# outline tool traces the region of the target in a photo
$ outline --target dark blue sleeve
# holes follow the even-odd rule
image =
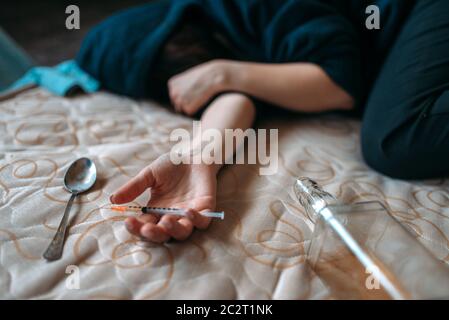
[[[121,94],[138,98],[145,97],[147,93],[148,81],[152,63],[157,52],[181,19],[186,7],[197,5],[198,1],[194,0],[179,0],[175,1],[165,0],[158,0],[145,5],[123,11],[110,17],[92,29],[85,38],[76,59],[79,66],[101,82],[102,88]]]
[[[357,100],[361,93],[359,36],[352,26],[335,8],[323,0],[244,0],[160,0],[137,8],[125,11],[108,19],[92,30],[87,36],[77,57],[77,61],[82,68],[100,81],[104,88],[118,93],[135,97],[145,97],[149,85],[148,81],[155,55],[168,37],[182,20],[183,16],[194,10],[204,15],[214,24],[207,28],[215,28],[225,35],[243,60],[272,63],[295,62],[311,62],[320,65],[331,78]]]
[[[327,1],[304,0],[302,1],[289,1],[285,6],[273,19],[265,30],[265,50],[268,59],[277,62],[309,62],[319,65],[335,83],[345,90],[357,101],[362,97],[363,89],[360,42],[360,34],[350,20]]]
[[[252,0],[210,0],[205,2],[207,11],[218,24],[241,54],[244,60],[270,63],[307,62],[318,64],[327,73],[334,82],[345,90],[358,102],[363,93],[360,41],[360,32],[334,2],[326,0],[286,0],[282,1],[274,0],[270,1]]]

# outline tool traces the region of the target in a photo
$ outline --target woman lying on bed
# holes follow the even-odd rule
[[[449,172],[449,6],[448,0],[374,0],[380,9],[380,30],[367,30],[365,8],[374,1],[352,0],[243,1],[239,0],[168,0],[153,2],[147,5],[126,11],[108,19],[89,33],[77,58],[79,65],[99,80],[105,89],[138,98],[147,97],[170,101],[176,111],[192,116],[201,114],[202,129],[247,129],[253,125],[256,115],[261,109],[282,108],[293,112],[312,113],[335,110],[352,110],[363,115],[361,142],[364,159],[373,168],[389,176],[405,179],[419,179],[446,176]],[[151,187],[151,206],[191,208],[188,218],[146,216],[126,219],[129,232],[155,242],[164,242],[172,237],[179,240],[186,239],[195,227],[206,228],[211,220],[200,215],[201,210],[215,210],[217,175],[221,165],[174,165],[167,154],[161,156],[111,196],[112,203],[128,203]]]

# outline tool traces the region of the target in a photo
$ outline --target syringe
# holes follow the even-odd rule
[[[141,212],[144,214],[148,214],[152,213],[156,214],[167,215],[186,216],[187,209],[175,208],[149,207],[133,206],[112,206],[110,209],[115,211],[126,212],[126,211]],[[206,217],[224,219],[224,212],[209,212],[205,211],[200,213],[201,215]]]

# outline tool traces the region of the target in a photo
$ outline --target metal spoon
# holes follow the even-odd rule
[[[64,181],[64,187],[72,194],[69,200],[57,231],[51,243],[43,255],[44,258],[49,261],[58,260],[62,255],[69,214],[73,201],[77,195],[88,190],[94,185],[97,176],[96,167],[93,161],[87,158],[80,158],[72,163],[65,174]]]

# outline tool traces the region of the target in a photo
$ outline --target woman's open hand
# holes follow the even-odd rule
[[[125,220],[127,229],[133,234],[153,242],[163,243],[172,237],[178,240],[184,240],[191,234],[194,228],[205,229],[210,223],[210,219],[201,215],[201,211],[214,211],[216,203],[216,170],[213,166],[188,164],[175,165],[170,160],[169,154],[164,154],[144,169],[136,176],[129,181],[113,194],[110,199],[112,203],[117,204],[129,203],[149,188],[151,188],[151,198],[148,206],[165,207],[188,208],[187,217],[181,217],[166,215],[160,216],[152,214],[147,214],[136,217],[130,217]]]

